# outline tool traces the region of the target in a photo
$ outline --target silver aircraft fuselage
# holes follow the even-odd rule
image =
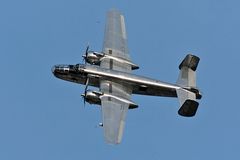
[[[150,95],[155,96],[173,97],[177,97],[176,90],[181,88],[180,86],[173,84],[163,82],[142,76],[137,75],[129,73],[113,70],[101,68],[99,66],[93,65],[88,65],[78,64],[76,65],[55,65],[52,69],[53,74],[58,78],[68,81],[81,84],[85,84],[86,83],[86,79],[89,78],[89,84],[90,86],[99,87],[100,82],[99,80],[101,79],[108,80],[113,82],[125,84],[132,88],[132,94]]]

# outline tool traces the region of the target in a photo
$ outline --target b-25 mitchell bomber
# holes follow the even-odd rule
[[[124,17],[118,10],[110,10],[107,14],[107,19],[104,38],[103,51],[101,52],[90,51],[88,46],[83,57],[85,61],[85,64],[68,65],[55,65],[52,69],[53,74],[58,78],[68,81],[85,85],[85,90],[82,96],[84,99],[84,106],[86,101],[91,104],[101,105],[102,113],[102,121],[101,125],[104,130],[104,136],[107,143],[113,144],[117,144],[121,142],[125,121],[125,119],[128,109],[134,109],[139,106],[131,100],[131,94],[148,95],[152,96],[173,97],[179,97],[180,107],[178,111],[179,116],[191,117],[195,115],[199,104],[197,100],[202,98],[200,91],[196,88],[196,70],[200,59],[196,56],[190,54],[186,56],[179,66],[180,71],[178,80],[176,84],[172,84],[138,75],[132,74],[132,70],[140,68],[130,60],[127,44],[127,38]],[[100,90],[89,90],[88,86],[98,87]]]

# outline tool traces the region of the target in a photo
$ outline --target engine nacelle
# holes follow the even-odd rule
[[[109,59],[111,59],[121,63],[126,64],[131,66],[132,70],[139,69],[139,67],[135,64],[130,61],[127,60],[122,58],[113,56],[100,52],[90,51],[86,51],[86,54],[82,57],[86,60],[84,61],[92,65],[100,65],[101,61],[106,58]]]
[[[100,97],[100,93],[94,92],[96,91],[90,91],[90,90],[86,92],[86,95],[84,94],[81,95],[85,98],[86,102],[89,102],[87,103],[92,104],[101,105],[101,101],[99,95]]]
[[[92,51],[88,51],[86,55],[83,56],[86,62],[90,64],[96,65],[100,65],[101,59],[103,56],[104,58],[104,54],[102,53]]]
[[[87,90],[86,93],[81,95],[85,100],[87,102],[90,104],[102,105],[101,104],[101,98],[106,97],[112,98],[123,102],[129,104],[129,109],[133,109],[138,108],[138,105],[133,102],[130,100],[119,97],[109,94],[105,94],[102,92]]]

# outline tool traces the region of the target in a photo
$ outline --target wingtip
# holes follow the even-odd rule
[[[112,138],[104,136],[106,137],[103,139],[105,139],[105,143],[109,144],[110,145],[117,145],[121,143],[122,136],[121,138],[117,138],[116,140],[116,138]]]
[[[115,8],[110,8],[112,9],[109,9],[108,13],[113,13],[117,14],[122,15],[122,13],[119,9]]]
[[[105,142],[109,145],[111,145],[115,146],[120,144],[122,142],[111,142],[107,141]]]

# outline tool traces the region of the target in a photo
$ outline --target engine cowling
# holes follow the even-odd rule
[[[83,94],[81,95],[85,98],[86,102],[89,102],[87,103],[92,104],[101,105],[101,101],[99,95],[100,97],[100,94],[93,91],[90,91],[90,90],[85,93],[87,94]]]
[[[101,61],[106,58],[111,59],[124,64],[129,65],[131,66],[132,70],[139,69],[139,67],[135,64],[130,61],[127,60],[119,57],[108,55],[110,54],[106,54],[102,52],[88,51],[88,49],[87,47],[86,54],[82,56],[84,58],[85,62],[86,62],[92,65],[100,65]]]
[[[96,65],[100,65],[100,61],[101,63],[100,59],[105,55],[102,53],[92,51],[88,51],[86,55],[83,56],[86,62],[90,64]]]

